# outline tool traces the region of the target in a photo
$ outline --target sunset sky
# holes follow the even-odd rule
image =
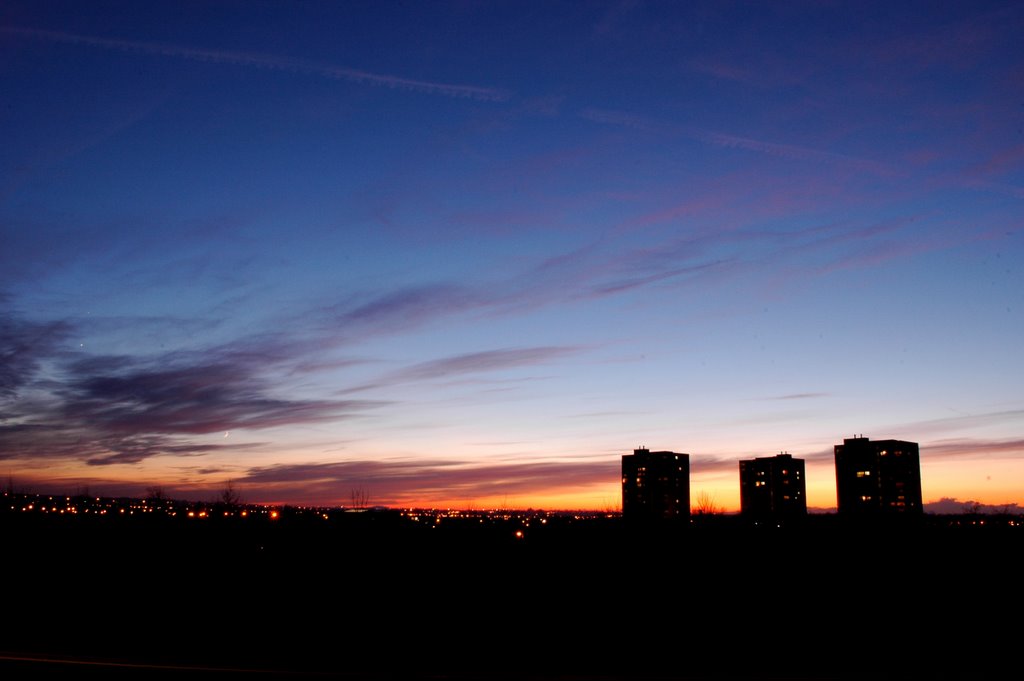
[[[181,498],[212,499],[229,479],[250,502],[345,505],[357,493],[380,505],[617,509],[621,456],[641,446],[690,454],[692,499],[703,493],[726,511],[739,509],[738,459],[788,452],[807,461],[808,506],[835,507],[833,446],[854,435],[920,442],[924,502],[1024,504],[1024,6],[1019,2],[473,2],[99,1],[6,0],[0,13],[0,473],[17,488],[136,495],[154,484]]]

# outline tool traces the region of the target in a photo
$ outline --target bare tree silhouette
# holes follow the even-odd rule
[[[715,504],[713,495],[709,495],[706,491],[701,491],[697,496],[694,512],[697,515],[714,515],[722,513],[723,509]]]
[[[350,489],[350,497],[351,507],[357,509],[366,509],[369,503],[369,493],[361,486]]]
[[[228,479],[220,494],[219,500],[221,504],[230,509],[241,505],[243,501],[241,496],[235,485],[233,480]]]
[[[975,515],[980,513],[982,509],[981,503],[972,500],[964,503],[962,509],[962,513],[969,515]]]

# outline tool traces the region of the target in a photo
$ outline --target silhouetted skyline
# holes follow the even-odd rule
[[[627,521],[672,521],[685,522],[690,519],[691,510],[690,487],[690,463],[688,454],[668,451],[651,451],[645,448],[637,448],[632,454],[622,455],[622,514]]]
[[[787,453],[781,453],[771,457],[757,457],[739,462],[739,474],[741,505],[741,512],[745,515],[756,518],[779,519],[804,516],[807,512],[806,495],[806,475],[805,462]]]
[[[240,678],[244,669],[261,678],[428,679],[512,678],[541,681],[560,679],[768,679],[987,678],[1012,666],[1016,629],[961,626],[983,601],[1015,604],[1015,591],[999,579],[964,577],[964,556],[983,566],[1013,565],[1024,528],[1024,516],[913,516],[913,522],[851,523],[842,514],[812,515],[799,524],[751,523],[744,516],[696,515],[686,523],[633,524],[615,514],[380,511],[189,504],[167,499],[52,498],[3,492],[0,507],[9,588],[3,615],[6,633],[0,663],[5,678],[37,678],[83,671],[106,678]],[[931,631],[928,655],[901,655],[908,616],[954,624]]]
[[[808,509],[835,507],[834,443],[861,431],[919,443],[923,505],[1024,504],[1024,361],[1019,346],[1024,333],[1024,133],[1021,126],[1024,6],[1013,1],[770,3],[596,1],[348,3],[6,0],[0,14],[0,475],[30,489],[140,495],[155,485],[180,498],[211,499],[229,480],[252,502],[343,505],[354,496],[379,505],[470,508],[612,508],[621,503],[620,455],[640,443],[690,454],[690,491],[739,512],[738,462],[782,450],[805,462]]]
[[[865,437],[846,438],[834,447],[835,452],[838,513],[850,515],[898,514],[920,514],[922,510],[922,488],[920,474],[920,456],[918,443],[891,439],[873,441]]]

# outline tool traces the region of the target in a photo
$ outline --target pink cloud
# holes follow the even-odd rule
[[[417,503],[444,502],[501,496],[542,496],[547,493],[562,493],[568,489],[619,481],[621,461],[617,456],[605,461],[556,463],[551,462],[468,466],[448,461],[434,460],[377,461],[365,460],[320,464],[289,464],[250,469],[247,474],[236,479],[238,483],[255,495],[268,495],[280,498],[335,500],[343,504],[352,489],[362,489],[369,495],[371,503],[379,505],[400,506]]]
[[[915,33],[904,32],[870,43],[859,42],[848,47],[850,51],[887,64],[924,68],[936,65],[945,65],[960,70],[970,69],[991,52],[992,46],[1007,40],[1015,39],[1012,28],[1014,17],[1003,10],[976,16],[968,20],[951,21],[941,25],[921,29]]]
[[[879,162],[797,145],[785,144],[696,129],[691,129],[690,136],[706,143],[723,147],[741,149],[784,158],[821,162],[835,163],[882,176],[893,176],[898,174],[893,168]]]
[[[1024,439],[1016,439],[1002,440],[968,438],[964,439],[948,439],[933,441],[921,446],[927,450],[929,458],[990,458],[1010,455],[1015,457],[1024,454]]]
[[[722,62],[705,59],[696,59],[689,62],[689,66],[694,72],[702,73],[726,80],[730,80],[740,82],[750,82],[752,79],[752,73],[747,69]]]
[[[967,171],[969,175],[980,177],[988,177],[994,175],[1000,175],[1012,171],[1019,170],[1024,163],[1024,143],[1013,146],[1012,145],[999,150],[983,162],[978,164]]]
[[[712,146],[749,151],[775,157],[834,164],[885,177],[899,175],[895,169],[881,162],[804,146],[776,142],[724,133],[691,126],[675,126],[625,112],[588,108],[580,112],[580,116],[596,123],[620,126],[655,134],[689,138]]]

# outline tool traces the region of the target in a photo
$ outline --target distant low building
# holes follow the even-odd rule
[[[838,513],[844,515],[907,514],[919,514],[923,512],[918,443],[898,440],[873,440],[863,437],[844,439],[843,444],[834,446]]]
[[[642,521],[688,520],[690,515],[689,498],[689,454],[666,451],[652,452],[645,448],[634,449],[633,455],[622,455],[622,511],[624,519],[631,522]]]
[[[805,516],[807,512],[806,499],[805,462],[786,453],[770,457],[759,457],[739,462],[741,502],[741,514],[751,518],[792,519]]]

